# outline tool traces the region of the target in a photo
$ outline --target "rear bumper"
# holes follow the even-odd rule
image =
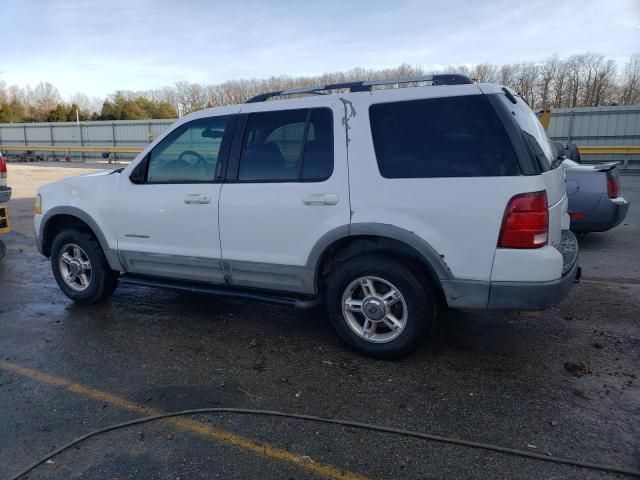
[[[569,271],[564,276],[557,280],[546,282],[534,282],[528,283],[522,282],[494,282],[491,284],[488,309],[497,310],[536,310],[548,308],[560,302],[567,294],[578,276],[580,268],[576,262]]]
[[[10,187],[0,187],[0,204],[9,202],[10,198],[11,198],[12,190]]]
[[[598,206],[593,210],[586,212],[586,217],[582,218],[573,218],[571,221],[571,230],[575,232],[601,232],[609,230],[620,224],[626,216],[629,208],[629,202],[622,197],[612,199],[605,195],[598,203]]]
[[[538,310],[547,308],[560,302],[567,294],[575,281],[580,275],[580,268],[578,264],[578,243],[576,237],[569,231],[563,231],[561,242],[557,248],[562,255],[563,265],[560,278],[550,281],[519,282],[515,281],[494,281],[490,282],[457,280],[442,283],[448,305],[452,308],[492,310]]]
[[[559,303],[566,295],[581,272],[578,263],[578,243],[575,235],[568,231],[563,231],[561,243],[558,248],[563,258],[563,266],[562,275],[559,279],[545,282],[492,282],[489,295],[488,309],[505,310],[533,310],[544,309]]]

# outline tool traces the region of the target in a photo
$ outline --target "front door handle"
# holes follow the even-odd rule
[[[331,205],[335,205],[338,203],[339,199],[338,195],[331,193],[319,193],[317,194],[312,194],[308,195],[303,198],[303,202],[305,205],[316,206]]]
[[[209,204],[211,201],[211,197],[209,194],[193,193],[188,193],[184,198],[184,204]]]

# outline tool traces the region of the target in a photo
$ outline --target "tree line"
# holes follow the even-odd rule
[[[84,120],[126,120],[172,118],[206,108],[243,102],[260,93],[307,86],[365,80],[418,76],[433,73],[462,73],[477,81],[507,85],[517,92],[535,109],[590,106],[640,104],[640,52],[633,54],[625,65],[619,67],[614,61],[596,53],[589,52],[562,59],[555,55],[540,62],[526,62],[500,65],[481,63],[474,66],[452,65],[436,72],[428,72],[420,66],[401,65],[395,68],[379,69],[354,68],[348,71],[327,73],[317,76],[280,76],[263,79],[234,80],[212,85],[184,82],[158,89],[142,91],[118,91],[104,99],[90,98],[82,93],[75,94],[67,102],[63,100],[56,87],[49,83],[40,83],[34,89],[11,86],[0,80],[0,123],[46,121],[50,122]]]

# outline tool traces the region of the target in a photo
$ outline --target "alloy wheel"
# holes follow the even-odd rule
[[[350,329],[360,337],[374,343],[385,343],[396,339],[403,331],[406,326],[408,314],[407,304],[399,289],[389,282],[379,277],[371,276],[364,276],[356,279],[349,284],[344,292],[342,300],[342,313]]]

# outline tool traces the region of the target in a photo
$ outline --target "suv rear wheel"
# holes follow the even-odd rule
[[[88,304],[97,302],[109,296],[117,286],[117,273],[111,270],[100,246],[91,235],[75,229],[69,229],[61,231],[54,239],[51,250],[51,263],[54,276],[60,288],[66,295],[77,303]]]
[[[366,255],[349,260],[334,270],[328,278],[327,297],[328,312],[335,329],[341,338],[359,353],[372,357],[389,359],[400,358],[413,352],[424,340],[436,319],[436,297],[432,287],[404,264],[379,255]]]

